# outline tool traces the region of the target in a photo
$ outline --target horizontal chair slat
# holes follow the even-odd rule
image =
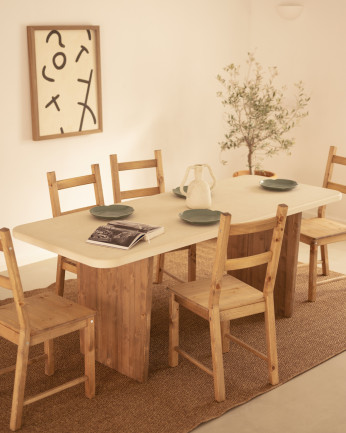
[[[212,376],[213,376],[213,371],[199,361],[195,358],[190,355],[179,347],[175,347],[174,350],[184,357],[192,363],[201,369],[208,374]]]
[[[87,175],[73,178],[65,179],[58,181],[57,180],[57,184],[58,190],[64,189],[72,187],[81,186],[83,185],[95,183],[95,177],[92,173],[91,175]]]
[[[9,278],[4,276],[0,275],[0,286],[7,289],[12,290],[12,289]]]
[[[149,168],[156,167],[157,163],[156,159],[150,159],[152,160],[148,160],[134,161],[118,163],[118,170],[121,171],[136,169]]]
[[[87,376],[82,376],[82,377],[72,380],[64,384],[49,390],[28,398],[24,400],[24,405],[26,405],[30,404],[57,393],[74,386],[85,382],[88,380]]]
[[[151,187],[149,188],[137,189],[133,190],[123,191],[121,193],[121,199],[129,199],[139,197],[149,196],[161,193],[158,187]]]
[[[78,208],[78,211],[82,211],[91,209],[92,208],[96,206],[94,205],[90,206],[87,206],[82,208]],[[67,211],[61,212],[60,216],[61,215],[64,215],[72,213],[74,213],[77,211],[73,210],[69,210]]]
[[[345,194],[346,192],[346,187],[345,185],[337,184],[339,183],[328,182],[327,187],[328,188],[333,189]]]
[[[334,155],[332,161],[333,163],[337,163],[342,165],[346,165],[346,157],[345,157]]]
[[[273,217],[257,223],[255,222],[244,223],[238,224],[231,224],[230,232],[230,236],[237,235],[247,234],[262,231],[270,230],[274,228],[276,224],[276,217]]]
[[[272,254],[271,250],[267,252],[263,253],[252,256],[248,256],[243,258],[239,258],[231,259],[227,260],[225,268],[227,271],[243,269],[261,265],[267,263],[271,260]]]
[[[66,260],[65,257],[62,261],[62,269],[66,270],[72,273],[77,273],[77,262],[69,261],[69,259]]]
[[[35,363],[44,359],[47,359],[47,355],[45,354],[41,354],[43,355],[39,355],[28,360],[28,365],[31,365]],[[0,369],[0,375],[2,375],[12,371],[15,371],[16,367],[16,365],[14,365]]]
[[[264,360],[267,361],[268,357],[264,354],[263,353],[258,351],[254,348],[246,343],[240,339],[239,339],[231,334],[225,334],[225,337],[238,344],[251,352],[255,355]]]

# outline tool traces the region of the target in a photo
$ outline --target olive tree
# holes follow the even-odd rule
[[[289,104],[285,98],[286,86],[275,87],[274,81],[278,74],[277,67],[269,67],[267,73],[264,72],[262,66],[257,62],[253,53],[248,53],[247,62],[247,72],[243,78],[240,74],[240,67],[232,63],[224,68],[225,76],[220,75],[216,76],[223,88],[217,94],[226,110],[226,118],[228,129],[225,135],[225,140],[219,143],[222,150],[233,149],[243,146],[247,146],[247,164],[251,175],[254,169],[259,167],[260,161],[267,156],[272,156],[282,151],[289,153],[295,139],[286,134],[299,123],[301,119],[308,115],[306,108],[310,99],[305,93],[302,81],[295,83],[294,103]]]

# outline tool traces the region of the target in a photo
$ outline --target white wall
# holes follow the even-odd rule
[[[346,13],[346,0],[300,0],[304,7],[302,14],[295,20],[284,20],[277,14],[276,5],[283,2],[278,0],[253,0],[251,4],[250,39],[250,50],[257,49],[257,57],[264,64],[278,66],[282,82],[289,84],[303,79],[311,96],[309,115],[293,133],[296,138],[296,144],[290,157],[281,155],[268,161],[268,169],[274,168],[282,177],[293,178],[300,182],[321,186],[322,184],[329,146],[333,145],[338,147],[338,153],[346,156],[346,130],[345,126],[346,106],[346,47],[345,43],[346,33],[345,21]],[[346,203],[343,198],[342,202],[328,206],[328,216],[346,222]],[[335,171],[338,181],[345,183],[346,173],[342,175]]]
[[[57,2],[50,0],[0,0],[2,21],[0,43],[1,61],[0,78],[0,116],[1,128],[0,151],[0,193],[1,199],[0,226],[12,227],[32,221],[52,217],[45,172],[55,170],[59,179],[89,173],[91,163],[100,163],[106,203],[112,202],[108,154],[118,153],[120,160],[149,158],[155,148],[161,148],[163,152],[166,188],[171,189],[179,184],[188,165],[199,162],[209,162],[218,178],[230,174],[230,167],[223,167],[219,162],[218,141],[222,140],[223,128],[222,107],[215,94],[218,89],[216,76],[224,65],[232,61],[239,61],[248,46],[249,29],[248,25],[250,0],[91,0],[61,0]],[[104,133],[35,142],[31,138],[31,122],[26,25],[91,24],[101,26],[101,61]],[[18,262],[22,264],[48,257],[50,253],[15,240]]]
[[[167,190],[178,185],[188,165],[198,162],[209,162],[218,178],[247,167],[243,151],[229,152],[229,166],[220,165],[218,142],[222,140],[225,129],[222,106],[216,96],[219,86],[215,77],[227,63],[243,63],[248,50],[257,49],[257,57],[265,65],[278,65],[281,83],[289,84],[302,79],[311,95],[310,114],[294,132],[296,143],[291,156],[281,155],[266,161],[265,168],[274,170],[282,177],[293,178],[300,182],[321,185],[329,145],[337,145],[341,155],[346,155],[346,130],[344,126],[346,109],[346,55],[344,19],[346,15],[346,2],[342,0],[304,0],[303,14],[295,21],[284,21],[276,12],[277,0],[100,0],[63,0],[56,2],[49,0],[0,0],[2,23],[0,43],[1,61],[0,78],[0,116],[1,128],[0,151],[0,183],[1,193],[0,226],[10,227],[51,216],[46,176],[47,171],[55,170],[60,178],[86,174],[91,163],[100,162],[106,203],[112,202],[108,154],[117,152],[122,160],[149,157],[155,148],[162,148]],[[26,25],[89,24],[101,25],[101,56],[104,133],[36,142],[31,139],[30,99],[26,33]],[[16,240],[18,262],[22,264],[50,256],[47,252]],[[345,221],[346,205],[342,202],[329,206],[329,216]]]

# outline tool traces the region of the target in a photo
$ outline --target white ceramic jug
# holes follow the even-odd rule
[[[205,164],[196,164],[187,168],[185,175],[182,182],[180,186],[180,191],[182,195],[186,196],[186,204],[188,208],[195,209],[209,209],[211,206],[211,190],[213,189],[216,180],[211,169],[209,165]],[[187,192],[186,194],[183,188],[188,177],[189,173],[191,169],[194,169],[195,178],[188,186]],[[210,175],[212,179],[212,184],[210,185],[204,180],[202,178],[202,172],[204,167],[208,168]]]

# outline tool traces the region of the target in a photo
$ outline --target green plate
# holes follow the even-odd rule
[[[134,208],[130,206],[118,204],[113,204],[115,205],[103,206],[97,206],[90,209],[90,213],[94,216],[98,218],[109,219],[118,219],[123,218],[130,215],[134,212]]]
[[[260,181],[260,185],[265,189],[275,191],[287,191],[292,189],[296,187],[298,184],[297,182],[292,180],[286,179],[265,179]]]
[[[203,225],[214,224],[220,221],[221,212],[216,210],[202,209],[189,209],[179,214],[180,218],[186,222],[192,224],[198,224]]]
[[[175,195],[181,198],[187,199],[185,198],[187,197],[180,193],[180,187],[177,187],[172,190]],[[183,188],[186,194],[187,192],[188,187],[187,185],[183,187]]]

